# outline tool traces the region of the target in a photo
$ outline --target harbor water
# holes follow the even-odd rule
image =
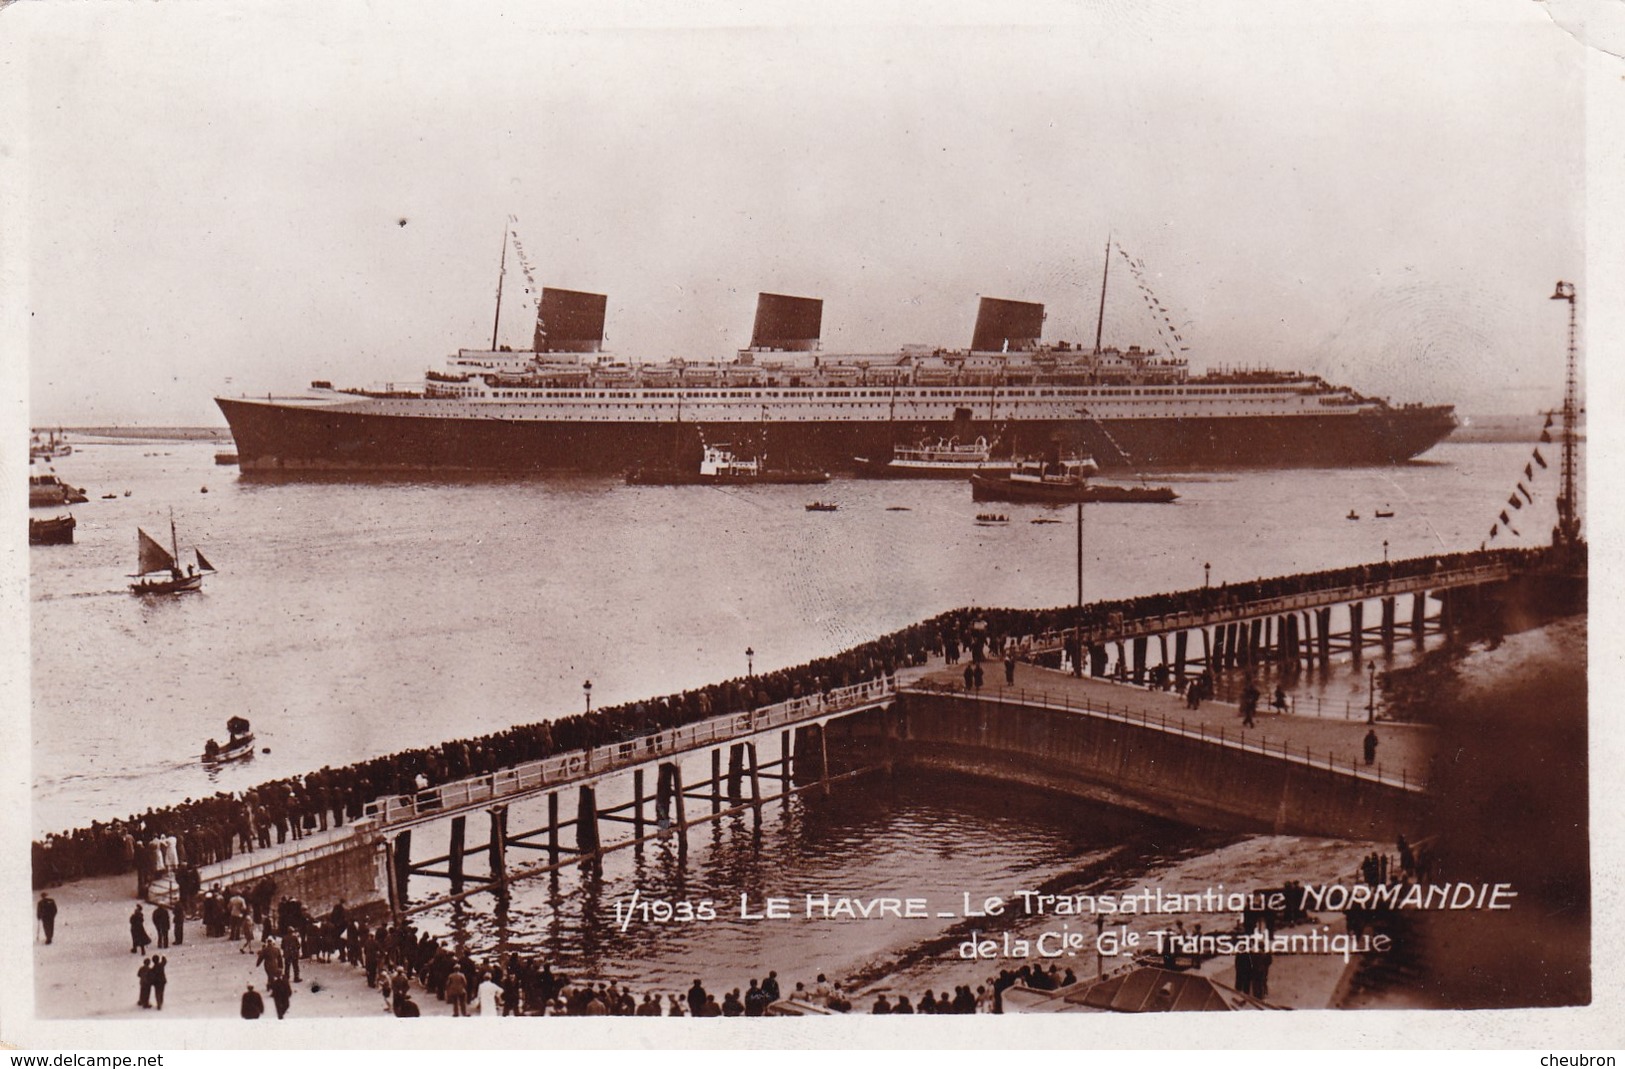
[[[55,469],[92,498],[77,508],[76,544],[31,550],[34,829],[38,834],[376,755],[580,711],[589,699],[595,708],[799,663],[960,606],[1064,606],[1078,596],[1077,515],[1073,509],[1001,505],[1009,523],[983,526],[965,483],[838,480],[825,487],[629,487],[609,478],[255,479],[213,464],[214,443],[84,440]],[[926,778],[860,782],[769,808],[759,831],[746,816],[700,830],[686,869],[665,845],[612,856],[600,878],[570,874],[524,882],[501,914],[482,899],[424,917],[430,930],[463,932],[479,946],[546,951],[563,968],[684,988],[695,974],[730,985],[775,967],[786,980],[830,975],[971,984],[987,978],[986,963],[958,963],[953,948],[970,934],[964,919],[864,925],[615,925],[615,905],[630,898],[711,899],[737,911],[739,895],[922,895],[933,900],[1161,879],[1335,877],[1354,867],[1360,844],[1217,835],[1035,793]],[[1174,505],[1096,505],[1083,508],[1082,597],[1092,601],[1478,547],[1521,475],[1531,444],[1447,443],[1402,467],[1159,475],[1181,495]],[[128,594],[138,526],[168,544],[171,513],[183,563],[197,545],[218,569],[200,594],[160,600]],[[1363,716],[1368,678],[1345,666],[1296,696],[1300,711]],[[235,715],[252,720],[263,753],[231,767],[207,770],[197,756]],[[1521,535],[1494,545],[1535,545],[1550,536],[1557,481],[1554,462],[1516,518]],[[840,504],[837,512],[807,512],[812,497]]]

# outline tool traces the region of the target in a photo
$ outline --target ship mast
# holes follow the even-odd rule
[[[1574,284],[1559,280],[1551,300],[1566,300],[1569,305],[1566,381],[1563,406],[1561,488],[1557,503],[1558,524],[1553,541],[1560,545],[1573,545],[1579,542],[1580,528],[1576,498],[1576,474],[1577,370],[1576,317],[1576,292]]]
[[[173,516],[173,509],[169,509],[170,517],[172,540],[172,554],[171,571],[178,579],[180,574],[179,560],[178,541],[175,522]]]
[[[1112,240],[1110,233],[1105,248],[1105,255],[1101,293],[1097,318],[1097,329],[1094,346],[1094,355],[1098,356],[1101,350],[1104,310],[1109,275],[1110,255]]]
[[[499,271],[499,278],[496,293],[495,313],[491,348],[492,352],[497,349],[502,295],[505,279],[505,268],[506,250],[509,234],[509,225],[505,223],[505,227]]]

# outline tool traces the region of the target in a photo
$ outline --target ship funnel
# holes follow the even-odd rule
[[[1044,304],[985,297],[981,297],[971,348],[979,352],[1004,352],[1033,350],[1041,341],[1044,316]]]
[[[604,335],[605,312],[607,300],[606,295],[544,287],[536,324],[533,347],[538,352],[594,353],[600,351]]]
[[[757,310],[750,345],[754,349],[797,351],[816,351],[820,340],[822,303],[819,299],[759,292]]]

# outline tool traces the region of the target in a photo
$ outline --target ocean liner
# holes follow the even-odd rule
[[[606,295],[544,287],[529,352],[497,347],[459,350],[413,390],[336,389],[323,380],[296,396],[216,398],[232,430],[243,472],[446,470],[622,472],[635,467],[687,467],[699,462],[705,442],[771,439],[775,461],[791,469],[851,469],[856,457],[891,456],[894,447],[932,439],[989,440],[1006,457],[1043,452],[1056,444],[1094,456],[1103,470],[1362,465],[1401,462],[1430,449],[1456,426],[1452,406],[1393,405],[1306,374],[1269,370],[1191,373],[1181,348],[1101,348],[1098,327],[1094,346],[1042,340],[1043,304],[983,296],[968,350],[908,346],[892,353],[835,355],[820,351],[821,299],[760,293],[750,344],[730,360],[627,361],[603,352]]]

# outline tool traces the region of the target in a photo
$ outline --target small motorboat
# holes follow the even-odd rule
[[[1373,514],[1375,518],[1393,518],[1395,514],[1392,510],[1377,509]]]
[[[1360,516],[1356,511],[1351,509],[1346,517],[1349,520],[1359,520]]]
[[[109,493],[101,495],[101,499],[106,500],[112,500],[117,499],[118,494],[112,493]]]
[[[888,506],[885,511],[892,512],[900,512],[911,511],[911,508],[906,506]]]
[[[828,503],[820,501],[815,501],[805,505],[805,510],[809,512],[834,512],[839,510],[839,505],[835,503]]]
[[[1050,517],[1038,517],[1031,520],[1030,523],[1035,524],[1058,524],[1063,521]]]
[[[254,747],[255,739],[249,720],[235,716],[227,720],[228,734],[228,742],[222,745],[212,738],[205,745],[201,760],[206,764],[219,764],[253,757],[255,751]]]

